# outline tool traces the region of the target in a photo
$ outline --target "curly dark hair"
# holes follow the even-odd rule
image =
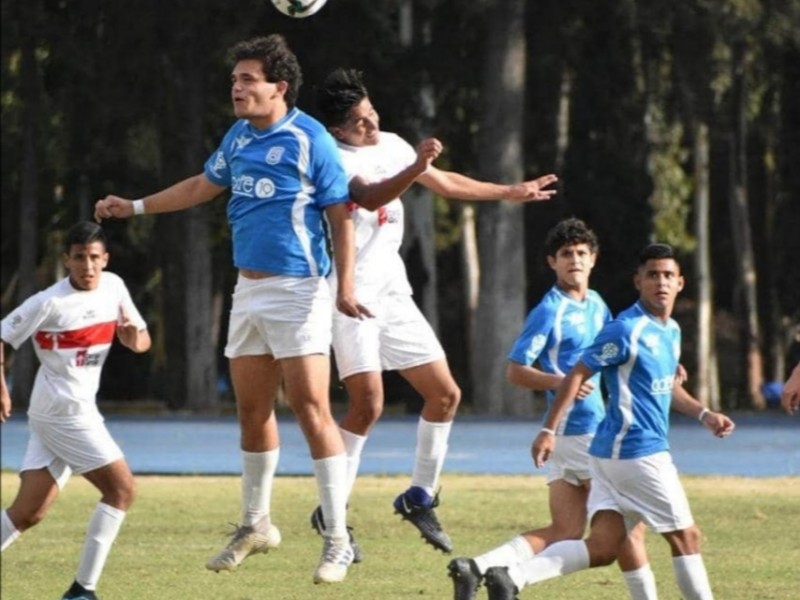
[[[565,246],[580,244],[587,244],[593,254],[599,250],[599,243],[596,234],[581,220],[573,217],[561,221],[554,226],[548,233],[545,240],[545,249],[548,256],[555,257],[559,249]]]
[[[320,86],[315,87],[315,103],[321,121],[328,127],[340,126],[345,122],[350,111],[369,95],[363,80],[363,73],[354,69],[338,68],[329,74]]]
[[[285,81],[288,85],[284,98],[288,107],[293,108],[296,102],[303,81],[301,68],[296,56],[289,47],[284,37],[278,33],[267,36],[250,39],[238,43],[229,50],[229,58],[233,65],[243,60],[257,60],[261,62],[263,72],[267,81],[272,82]]]

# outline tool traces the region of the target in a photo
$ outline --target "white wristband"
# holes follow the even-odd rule
[[[699,414],[697,418],[698,418],[698,421],[702,423],[703,419],[706,414],[710,412],[708,408],[703,408],[703,409]]]
[[[143,199],[132,200],[133,215],[141,215],[145,213],[145,208]]]
[[[555,436],[556,434],[555,430],[551,429],[552,428],[543,427],[541,430],[542,433],[546,433]]]

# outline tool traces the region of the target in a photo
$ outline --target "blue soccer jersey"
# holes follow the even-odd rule
[[[591,347],[584,352],[581,362],[592,371],[602,370],[609,395],[607,414],[599,426],[589,451],[591,455],[602,458],[638,458],[669,449],[668,439],[669,415],[674,379],[680,356],[681,333],[678,324],[670,318],[665,324],[647,311],[641,303],[637,303],[619,315],[600,332]]]
[[[527,317],[522,331],[508,356],[510,361],[529,366],[538,361],[541,370],[548,373],[564,375],[573,367],[601,329],[611,318],[610,312],[600,295],[589,289],[584,301],[577,301],[560,290],[557,286],[553,286],[536,307],[531,310]],[[559,425],[558,433],[564,435],[580,435],[594,432],[605,413],[600,387],[600,377],[599,373],[592,378],[595,387],[590,395],[575,402]],[[553,390],[548,390],[546,394],[549,408],[555,395]]]
[[[225,135],[219,147],[205,163],[205,176],[214,184],[231,188],[232,193],[227,208],[233,243],[233,259],[235,267],[295,276],[326,276],[330,269],[324,217],[324,207],[347,201],[349,195],[347,178],[334,140],[319,122],[294,107],[284,118],[265,130],[256,129],[245,120],[238,120]]]

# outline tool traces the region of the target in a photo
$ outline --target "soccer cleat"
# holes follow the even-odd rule
[[[484,576],[484,582],[487,589],[489,600],[517,600],[519,591],[510,576],[506,567],[490,567],[486,572]]]
[[[279,530],[267,520],[266,525],[263,532],[258,530],[261,523],[269,517],[265,517],[255,526],[242,526],[234,525],[235,529],[231,535],[232,539],[223,550],[208,560],[206,564],[206,569],[218,572],[222,570],[234,571],[244,559],[253,554],[266,553],[270,550],[277,548],[281,541],[281,536]]]
[[[454,587],[454,600],[474,600],[481,584],[482,576],[474,560],[467,558],[455,558],[448,565],[449,576],[453,579]]]
[[[408,497],[420,488],[412,488],[397,497],[393,504],[396,513],[401,515],[403,519],[412,523],[420,532],[424,540],[429,543],[435,548],[441,550],[446,553],[450,553],[453,549],[450,537],[443,531],[433,509],[438,506],[439,502],[438,494],[427,503],[417,503]]]
[[[69,589],[62,597],[62,600],[99,600],[98,597],[93,590],[87,590],[76,581],[75,580]]]
[[[313,580],[315,584],[322,583],[334,583],[343,581],[346,576],[348,567],[353,561],[353,551],[348,539],[344,537],[340,538],[324,537],[324,545],[320,562],[314,573]]]
[[[310,522],[311,526],[319,535],[324,535],[325,531],[325,526],[324,519],[321,507],[319,506],[311,513]],[[353,533],[353,529],[351,526],[347,526],[347,528],[349,539],[353,553],[353,563],[359,563],[363,561],[364,557],[363,552],[354,537]]]

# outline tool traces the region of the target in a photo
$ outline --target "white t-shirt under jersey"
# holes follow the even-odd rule
[[[360,302],[367,302],[388,294],[411,294],[412,290],[407,278],[405,266],[399,252],[404,230],[404,211],[402,202],[398,197],[375,211],[370,211],[352,202],[347,203],[354,221],[356,242],[355,279],[356,293]],[[416,151],[411,145],[394,133],[381,132],[378,145],[355,147],[337,141],[348,179],[359,176],[369,183],[379,182],[397,174],[416,160]],[[336,285],[335,272],[331,276],[332,287]]]
[[[76,290],[67,277],[29,298],[3,319],[0,325],[0,337],[16,349],[30,336],[40,363],[30,400],[28,416],[45,421],[81,420],[99,418],[96,399],[102,368],[112,344],[123,309],[132,323],[140,329],[146,329],[146,324],[134,304],[122,279],[114,273],[103,272],[98,287],[92,291]]]

